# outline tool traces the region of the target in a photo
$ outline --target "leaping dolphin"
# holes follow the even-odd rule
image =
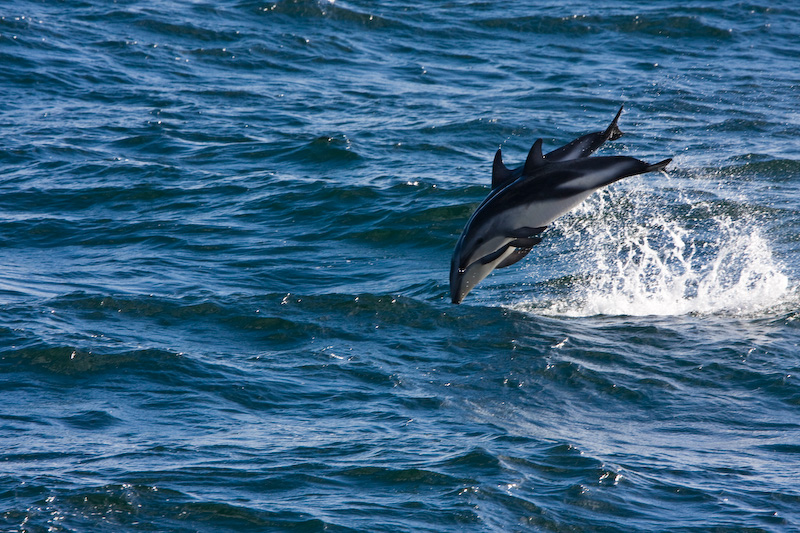
[[[557,149],[550,152],[543,156],[548,162],[566,161],[590,156],[608,140],[616,140],[625,134],[618,127],[617,122],[624,108],[623,104],[610,124],[605,130],[584,135]],[[524,165],[512,170],[505,167],[503,163],[501,149],[497,149],[492,168],[492,189],[509,183],[522,175]]]
[[[606,131],[586,135],[544,156],[542,152],[542,139],[538,139],[533,145],[523,166],[509,171],[502,163],[499,150],[495,157],[491,192],[471,216],[458,241],[451,260],[450,279],[451,298],[453,303],[459,304],[477,284],[496,268],[504,268],[514,264],[526,256],[533,246],[541,242],[541,234],[552,221],[574,208],[593,192],[622,178],[665,169],[672,159],[666,159],[652,165],[629,156],[587,157],[607,140],[617,138],[622,134],[616,126],[620,112]]]

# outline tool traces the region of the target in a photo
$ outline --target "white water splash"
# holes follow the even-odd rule
[[[565,235],[576,234],[574,259],[579,270],[571,280],[567,296],[552,299],[515,304],[516,309],[543,314],[562,316],[624,315],[633,316],[729,313],[739,315],[751,315],[776,307],[789,298],[793,291],[788,277],[775,257],[754,216],[744,214],[736,218],[712,202],[666,206],[652,206],[644,195],[609,192],[598,195],[560,223]]]

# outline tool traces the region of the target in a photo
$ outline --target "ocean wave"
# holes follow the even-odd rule
[[[29,338],[20,346],[5,347],[2,351],[4,367],[9,371],[37,370],[56,375],[75,376],[86,376],[90,374],[100,374],[142,364],[164,369],[180,354],[159,350],[113,350],[93,349],[89,346],[80,347],[68,345],[59,345]]]
[[[217,502],[212,499],[198,500],[187,487],[187,492],[164,487],[154,472],[152,476],[142,475],[148,483],[101,484],[91,487],[62,489],[42,500],[33,498],[28,509],[8,513],[3,517],[9,526],[24,523],[25,527],[75,530],[94,529],[99,521],[119,531],[136,531],[145,521],[157,521],[164,527],[177,531],[183,530],[187,525],[207,523],[207,527],[191,527],[197,531],[210,532],[245,528],[290,529],[300,531],[348,531],[302,510],[272,511],[239,505]]]
[[[797,457],[799,299],[796,78],[798,10],[793,4],[629,3],[594,5],[472,2],[412,4],[395,0],[235,0],[164,3],[18,0],[0,13],[0,83],[4,94],[0,154],[0,372],[0,452],[3,531],[185,531],[256,530],[437,532],[791,528],[800,520],[796,482],[788,473]],[[602,151],[654,161],[675,155],[668,174],[651,174],[612,185],[548,228],[544,239],[520,265],[494,272],[459,306],[449,303],[448,267],[458,233],[490,189],[492,156],[500,145],[510,164],[520,164],[537,136],[552,148],[605,126],[623,102],[622,138]]]
[[[565,16],[544,15],[485,19],[480,21],[481,26],[495,30],[506,30],[523,33],[550,34],[559,34],[579,36],[608,32],[619,33],[639,33],[664,37],[696,39],[731,39],[731,33],[729,29],[712,24],[706,19],[691,15],[680,15],[667,12],[663,13],[649,11],[638,14],[622,15],[615,14],[599,15],[578,12]]]
[[[251,10],[270,16],[287,16],[293,18],[322,18],[352,23],[371,29],[396,28],[405,26],[399,19],[394,19],[378,13],[361,10],[354,5],[338,3],[333,0],[279,0],[267,2],[251,2],[247,1],[239,4],[238,8]]]

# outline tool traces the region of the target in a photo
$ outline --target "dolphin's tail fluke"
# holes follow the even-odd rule
[[[605,131],[603,135],[606,140],[616,140],[620,138],[624,134],[618,127],[617,122],[620,117],[624,107],[624,103],[620,108],[614,119]]]
[[[672,158],[669,158],[654,164],[648,166],[645,172],[663,171],[666,167],[672,160]]]

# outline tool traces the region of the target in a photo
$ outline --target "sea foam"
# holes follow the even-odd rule
[[[730,202],[716,200],[692,201],[686,193],[670,204],[642,191],[610,189],[595,195],[569,216],[555,223],[553,229],[573,241],[573,263],[575,270],[568,288],[561,287],[543,300],[526,301],[513,305],[515,309],[556,316],[629,315],[627,316],[706,314],[721,313],[739,315],[759,314],[788,300],[794,291],[781,263],[777,260],[759,218],[745,209],[730,209]]]

